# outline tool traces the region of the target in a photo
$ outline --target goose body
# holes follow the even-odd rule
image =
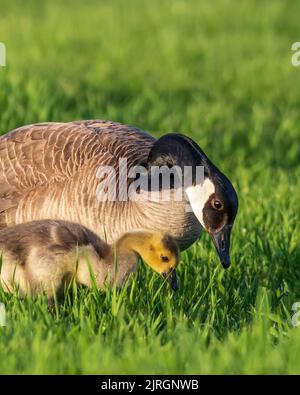
[[[193,141],[182,135],[168,134],[157,140],[148,134],[136,128],[112,122],[97,120],[64,123],[50,123],[25,126],[10,132],[0,138],[0,228],[42,219],[64,220],[82,224],[110,243],[131,229],[145,229],[170,233],[177,241],[182,251],[197,240],[203,227],[211,233],[224,267],[229,265],[229,240],[230,232],[237,210],[237,196],[230,182],[208,159],[202,150]],[[126,158],[128,170],[137,165],[145,165],[148,169],[156,165],[178,165],[182,168],[186,165],[194,167],[199,165],[205,167],[205,181],[199,185],[191,185],[185,198],[180,201],[173,198],[174,190],[170,189],[171,200],[165,202],[161,197],[161,190],[157,192],[157,199],[148,200],[136,199],[124,201],[118,197],[115,201],[99,201],[97,193],[99,182],[98,169],[104,166],[112,166],[116,171],[117,183],[126,183],[128,188],[133,180],[122,178],[118,172],[119,159]],[[216,195],[222,203],[221,209],[215,207]],[[193,210],[188,211],[186,206],[190,202]]]
[[[72,221],[84,225],[109,242],[113,242],[122,234],[128,230],[142,228],[167,232],[174,234],[182,248],[186,248],[198,238],[201,228],[194,214],[185,212],[186,202],[146,202],[131,201],[102,202],[97,199],[97,188],[99,184],[97,173],[99,166],[114,166],[117,170],[119,158],[128,158],[128,168],[145,162],[155,139],[146,133],[134,128],[110,122],[98,121],[88,121],[65,124],[56,123],[32,125],[17,129],[0,138],[0,222],[2,227],[48,218]]]
[[[92,270],[97,287],[103,289],[105,285],[114,283],[118,286],[122,285],[132,272],[137,271],[137,257],[141,255],[155,271],[168,277],[173,281],[172,286],[176,286],[176,277],[175,269],[178,263],[178,246],[174,239],[169,235],[141,230],[125,233],[113,246],[106,243],[90,230],[79,224],[63,221],[44,220],[29,222],[4,229],[0,233],[0,249],[2,253],[2,265],[0,275],[0,284],[6,292],[13,292],[16,288],[22,296],[30,293],[34,295],[39,294],[44,291],[50,300],[54,293],[60,296],[73,279],[79,284],[91,286],[91,272]]]

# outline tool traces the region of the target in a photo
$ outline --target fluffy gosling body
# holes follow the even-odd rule
[[[65,221],[42,220],[29,222],[4,229],[0,233],[0,251],[2,251],[2,265],[0,275],[0,283],[5,291],[12,292],[17,288],[20,295],[36,295],[45,292],[49,300],[52,298],[54,293],[58,296],[62,295],[67,286],[71,281],[91,287],[91,269],[93,273],[97,287],[102,289],[107,285],[115,284],[120,287],[131,273],[137,270],[137,260],[139,256],[154,270],[167,278],[173,289],[177,288],[176,269],[178,264],[179,250],[175,239],[167,234],[145,230],[130,231],[121,236],[112,246],[102,240],[93,232],[81,225]]]

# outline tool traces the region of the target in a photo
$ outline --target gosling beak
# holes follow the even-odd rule
[[[177,291],[178,289],[178,287],[177,274],[175,269],[174,269],[167,273],[162,273],[163,276],[167,281],[171,287],[173,291]]]
[[[224,269],[230,268],[229,267],[231,263],[230,256],[230,239],[231,227],[229,226],[224,226],[224,228],[220,230],[221,231],[215,233],[211,233],[211,235],[222,265]]]

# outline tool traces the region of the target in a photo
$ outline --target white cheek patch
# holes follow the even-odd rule
[[[203,209],[210,196],[215,192],[215,187],[213,183],[207,178],[205,178],[204,183],[200,184],[186,188],[186,193],[193,211],[195,215],[199,221],[201,225],[205,228],[203,217]]]

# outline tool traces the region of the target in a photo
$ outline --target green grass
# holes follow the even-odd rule
[[[21,125],[35,122],[98,118],[114,120],[141,127],[158,136],[171,130],[181,131],[193,137],[217,165],[231,178],[239,193],[240,209],[233,232],[232,247],[233,266],[226,272],[221,268],[210,239],[206,234],[183,255],[179,270],[180,290],[175,295],[166,287],[161,287],[161,279],[141,264],[141,269],[121,291],[109,290],[105,293],[81,289],[63,304],[50,312],[44,300],[23,300],[0,292],[0,299],[7,308],[7,326],[0,329],[0,373],[300,373],[300,330],[291,326],[292,304],[300,300],[300,89],[300,69],[291,65],[291,44],[299,39],[299,4],[294,1],[206,1],[186,0],[120,1],[29,1],[25,2],[0,0],[0,40],[7,46],[7,68],[0,68],[0,129],[2,133]]]

